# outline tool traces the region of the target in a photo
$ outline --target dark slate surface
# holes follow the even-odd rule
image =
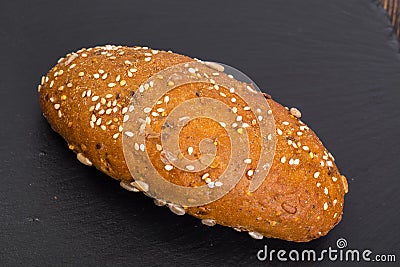
[[[0,6],[0,97],[1,101],[0,162],[0,265],[8,266],[198,266],[252,265],[267,266],[270,262],[259,262],[255,254],[266,245],[271,249],[326,249],[330,246],[336,249],[336,239],[347,238],[348,248],[370,249],[375,253],[395,253],[400,261],[399,206],[400,174],[399,169],[400,103],[400,61],[398,46],[391,33],[387,17],[374,1],[350,0],[319,1],[315,0],[291,1],[206,1],[96,1],[1,1]],[[258,241],[224,227],[207,228],[190,216],[179,217],[162,208],[154,206],[151,200],[140,194],[130,193],[120,188],[118,183],[92,168],[80,164],[60,136],[54,133],[41,115],[36,88],[41,76],[65,53],[81,48],[106,43],[151,46],[155,48],[168,49],[195,57],[227,63],[240,69],[254,79],[263,90],[285,105],[300,107],[305,120],[317,133],[334,155],[341,170],[349,179],[350,192],[347,196],[343,221],[327,236],[307,244],[301,244],[269,239]]]

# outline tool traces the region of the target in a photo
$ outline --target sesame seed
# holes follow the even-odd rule
[[[127,130],[124,134],[129,137],[133,137],[134,134],[132,132],[128,131]]]
[[[282,135],[283,134],[282,129],[281,131],[278,127],[277,130],[278,135]]]
[[[267,138],[268,140],[272,140],[272,134],[268,134]]]
[[[317,171],[317,172],[314,173],[314,178],[318,178],[320,174],[321,173]]]
[[[100,126],[99,125],[101,124],[102,118],[98,118],[96,122],[96,125]]]
[[[194,68],[189,68],[188,71],[193,74],[197,72],[196,71]]]
[[[73,68],[77,65],[75,63],[73,64],[68,68],[71,69]]]
[[[115,133],[112,137],[114,138],[112,139],[117,139],[119,135],[119,133]]]
[[[250,169],[251,170],[248,170],[247,174],[250,178],[254,173],[254,170]]]
[[[243,110],[247,111],[251,109],[249,106],[247,106],[243,108],[245,109]]]
[[[91,121],[95,122],[97,119],[94,113],[93,115],[92,113],[91,117]]]
[[[291,158],[289,161],[289,165],[293,165],[294,164],[294,160]]]
[[[125,122],[129,120],[129,115],[124,115],[123,120],[123,122]]]
[[[285,163],[286,161],[286,157],[284,155],[281,159],[281,163]]]
[[[156,148],[158,151],[162,151],[162,146],[158,144],[156,144]]]
[[[327,187],[325,187],[324,190],[324,194],[328,195],[329,192]]]
[[[52,97],[50,97],[50,102],[54,103],[52,102],[54,102],[54,98]]]
[[[111,114],[112,110],[111,108],[110,108],[106,110],[106,114],[108,115]]]
[[[210,178],[206,178],[205,181],[207,184],[211,183],[211,179]]]
[[[82,53],[81,56],[85,58],[87,57],[87,54],[86,53]]]
[[[218,93],[223,97],[226,97],[226,94],[222,92]]]
[[[282,124],[287,126],[288,124],[289,126],[289,122],[285,121],[283,121]]]
[[[261,115],[256,118],[260,121],[262,121],[263,117]]]
[[[216,187],[219,187],[223,185],[223,183],[219,181],[216,181],[215,184]]]
[[[333,201],[333,205],[336,205],[337,203],[337,199],[334,199]]]
[[[58,117],[61,118],[62,117],[62,113],[61,110],[58,110]]]
[[[167,84],[169,86],[173,86],[174,84],[174,82],[172,81],[168,81]]]
[[[97,71],[101,74],[105,73],[104,72],[104,70],[100,69]]]
[[[204,180],[210,176],[210,174],[208,173],[206,173],[202,175],[201,179]]]
[[[117,75],[115,80],[117,81],[115,82],[119,82],[121,77],[120,75]]]
[[[52,88],[54,84],[54,80],[53,79],[50,83],[50,86],[48,87]]]
[[[84,76],[84,72],[79,72],[78,75],[80,77]]]
[[[272,110],[268,110],[267,113],[269,115],[273,114],[272,113]]]
[[[193,147],[188,147],[188,149],[187,150],[189,155],[193,155],[192,154],[194,150]]]
[[[327,166],[332,167],[333,166],[332,161],[328,161],[326,162]]]
[[[207,186],[210,188],[214,188],[214,182],[210,181],[211,182],[207,182]]]
[[[321,159],[320,164],[323,168],[325,165],[324,161],[322,160]]]
[[[102,130],[106,130],[106,126],[102,125],[100,126]]]
[[[232,107],[232,112],[236,114],[238,110],[237,107]]]
[[[128,111],[128,107],[124,107],[122,110],[122,114],[124,114]]]
[[[236,119],[236,121],[242,121],[242,116],[237,116]]]
[[[108,74],[106,72],[103,76],[102,74],[102,79],[105,80],[108,76]]]
[[[164,102],[167,104],[168,103],[170,98],[168,97],[170,96],[165,96],[164,98]]]
[[[260,240],[263,239],[263,235],[257,232],[251,231],[247,233],[252,237],[252,238]]]
[[[238,128],[237,131],[239,134],[243,134],[243,128]]]
[[[224,71],[224,67],[221,65],[217,63],[213,62],[204,62],[205,65],[215,70],[222,72]]]
[[[116,83],[109,83],[108,86],[109,87],[111,88],[116,86]]]
[[[301,118],[301,112],[296,108],[292,107],[291,109],[290,107],[290,114],[296,117],[297,118]]]
[[[126,81],[125,80],[121,80],[120,82],[120,86],[125,86],[126,85]]]
[[[119,110],[117,109],[119,108],[115,107],[111,110],[115,113]]]
[[[323,206],[323,209],[326,210],[328,209],[328,203],[325,202]]]
[[[333,183],[334,182],[338,181],[337,180],[337,178],[332,176]]]
[[[78,153],[77,155],[77,159],[83,164],[88,166],[92,166],[92,162],[86,157],[81,153]]]
[[[132,77],[133,76],[132,71],[131,73],[128,69],[127,73],[128,77]]]
[[[166,165],[164,166],[165,170],[169,171],[173,169],[173,166],[171,165]]]
[[[140,148],[139,144],[137,143],[134,144],[134,149],[137,150],[141,149]]]
[[[89,108],[89,112],[92,112],[95,108],[95,106],[92,106]]]
[[[184,215],[185,213],[184,207],[183,209],[181,206],[172,204],[168,204],[169,209],[174,213],[177,215]]]
[[[243,128],[247,128],[251,126],[250,125],[246,123],[243,123],[242,126]]]
[[[140,149],[141,151],[145,151],[145,145],[144,144],[140,144]]]
[[[153,112],[150,114],[154,117],[160,116],[159,115],[159,113],[155,112]]]
[[[125,62],[125,65],[132,65],[132,62],[128,60],[125,60],[124,64]]]
[[[304,149],[302,150],[309,151],[309,147],[307,146],[303,146],[302,148]]]
[[[248,158],[244,160],[244,163],[249,164],[253,161],[249,158]]]
[[[104,105],[106,104],[106,99],[105,98],[101,98],[100,103]]]
[[[316,186],[319,187],[321,186],[321,183],[317,182]]]
[[[92,92],[90,89],[89,89],[86,94],[87,97],[90,97]]]
[[[151,59],[151,57],[146,57],[145,60],[147,62],[149,62]]]
[[[186,168],[187,170],[192,171],[196,168],[192,165],[187,165]]]
[[[137,72],[137,69],[135,68],[131,68],[129,71],[133,73]]]
[[[151,109],[150,107],[145,107],[147,108],[144,108],[143,112],[144,110],[144,113],[150,113]]]
[[[202,219],[201,221],[203,225],[209,226],[213,226],[216,225],[216,221],[212,219]]]
[[[60,104],[55,104],[54,107],[57,111],[60,107]]]
[[[99,98],[99,96],[93,96],[91,99],[93,102],[98,100]]]
[[[298,131],[297,134],[298,136],[302,136],[304,134],[302,132]]]

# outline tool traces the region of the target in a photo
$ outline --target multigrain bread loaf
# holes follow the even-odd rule
[[[230,157],[236,157],[230,153],[231,145],[224,129],[213,120],[201,119],[190,121],[181,132],[179,142],[183,156],[194,159],[200,155],[198,144],[204,138],[211,138],[218,148],[217,155],[211,165],[199,173],[187,172],[167,166],[163,160],[162,148],[158,142],[163,120],[173,108],[185,99],[204,97],[226,99],[235,110],[241,121],[249,120],[247,131],[249,137],[251,154],[246,171],[234,188],[221,198],[208,204],[192,207],[181,206],[155,199],[155,205],[166,205],[177,215],[189,214],[202,220],[203,224],[210,226],[217,224],[233,227],[236,231],[247,231],[253,238],[260,239],[264,236],[299,242],[309,241],[327,234],[341,220],[345,193],[348,191],[345,177],[339,173],[333,158],[312,130],[300,120],[301,112],[295,108],[285,108],[265,94],[265,98],[271,110],[276,128],[276,150],[269,173],[259,188],[251,193],[248,189],[260,152],[259,129],[251,123],[251,116],[246,114],[246,104],[233,98],[232,91],[222,87],[217,90],[210,90],[210,85],[205,83],[184,84],[168,93],[168,99],[164,98],[160,103],[162,108],[156,106],[152,108],[155,134],[147,139],[146,147],[150,159],[155,167],[164,178],[175,184],[188,187],[195,187],[216,182],[216,178],[223,172]],[[131,191],[143,190],[143,186],[139,186],[131,175],[124,157],[122,140],[124,132],[124,124],[131,100],[140,85],[153,75],[171,66],[196,60],[179,54],[142,47],[128,47],[107,45],[80,50],[60,58],[57,64],[43,77],[38,88],[43,113],[53,129],[65,138],[70,149],[77,153],[77,159],[84,164],[95,167],[120,182],[122,187]]]

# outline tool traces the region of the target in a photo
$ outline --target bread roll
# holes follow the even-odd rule
[[[251,192],[249,188],[262,148],[260,127],[244,101],[230,89],[207,83],[186,83],[167,93],[149,112],[152,134],[146,135],[146,152],[155,169],[165,180],[182,187],[196,188],[206,185],[211,188],[219,186],[218,179],[227,167],[230,159],[234,160],[242,155],[231,154],[237,144],[231,144],[225,128],[212,119],[198,118],[186,123],[179,135],[180,156],[194,160],[202,157],[199,143],[207,138],[213,142],[216,148],[216,155],[204,170],[198,172],[184,171],[169,164],[160,141],[163,124],[172,110],[185,100],[206,98],[219,99],[234,110],[238,122],[245,128],[251,155],[246,161],[246,170],[231,190],[215,201],[198,206],[180,205],[160,199],[154,199],[155,204],[161,206],[165,205],[178,215],[189,214],[202,220],[203,224],[210,226],[217,224],[231,227],[238,231],[246,231],[254,238],[270,237],[299,242],[305,242],[325,235],[341,220],[345,193],[348,189],[345,177],[339,173],[333,158],[312,130],[300,120],[301,112],[295,108],[285,108],[265,94],[265,102],[271,109],[257,118],[270,116],[277,130],[267,138],[276,142],[276,148],[268,174],[257,189]],[[75,152],[79,161],[86,165],[93,166],[120,182],[121,186],[131,191],[148,191],[145,183],[132,177],[129,165],[142,167],[142,161],[128,162],[124,154],[123,139],[139,133],[124,130],[127,114],[135,108],[130,104],[140,86],[153,76],[173,66],[198,62],[192,58],[174,53],[142,47],[129,47],[108,45],[84,49],[66,55],[43,77],[38,88],[43,113],[53,129],[65,139],[69,148]],[[214,72],[218,72],[219,65],[210,65]],[[137,145],[136,150],[145,150]]]

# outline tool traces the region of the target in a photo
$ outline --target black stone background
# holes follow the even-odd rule
[[[347,238],[348,248],[369,249],[376,253],[394,253],[400,261],[399,206],[400,173],[399,169],[400,103],[400,60],[398,44],[392,34],[389,22],[382,8],[374,1],[355,0],[217,1],[1,1],[0,6],[0,141],[0,266],[270,266],[270,262],[257,261],[256,253],[266,245],[271,249],[317,249],[336,248],[336,239]],[[61,137],[53,132],[41,114],[36,87],[41,77],[65,53],[84,47],[107,44],[143,45],[225,63],[236,67],[252,77],[262,89],[284,105],[298,107],[303,112],[303,120],[311,126],[334,155],[339,168],[348,178],[350,191],[346,198],[343,221],[327,236],[309,243],[300,244],[271,239],[253,240],[246,234],[221,226],[210,228],[203,226],[200,221],[189,216],[178,217],[165,208],[156,207],[148,197],[123,190],[116,182],[95,169],[80,164]],[[302,262],[301,266],[320,264]],[[297,265],[292,262],[281,265]]]

